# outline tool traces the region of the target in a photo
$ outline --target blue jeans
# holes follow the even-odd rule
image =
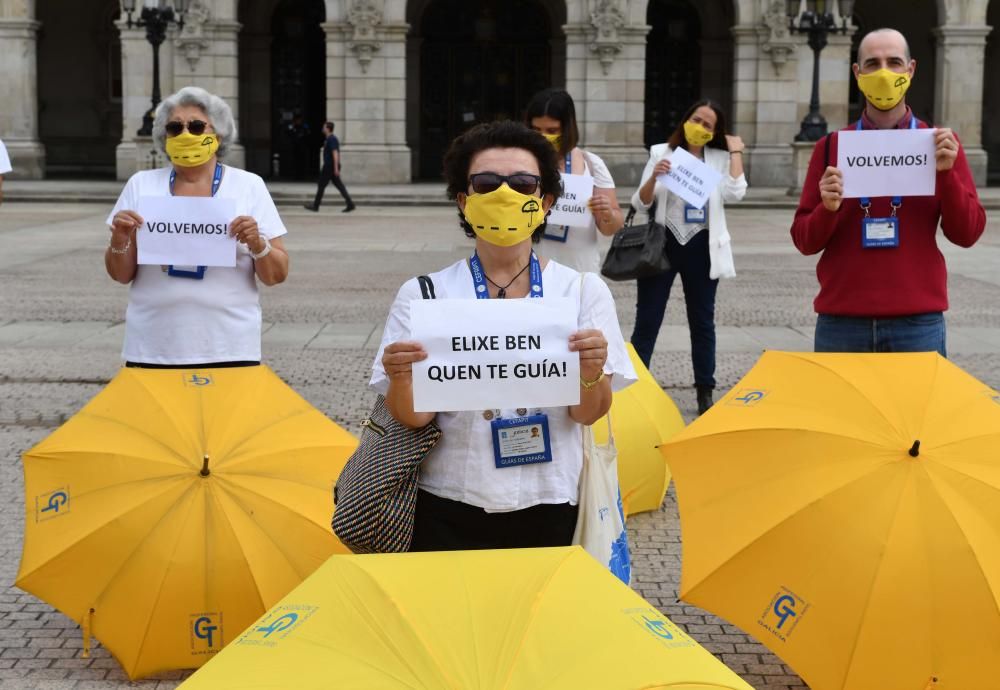
[[[639,357],[648,368],[674,280],[679,273],[682,282],[691,342],[692,361],[696,386],[715,388],[716,342],[714,314],[718,280],[710,278],[710,258],[708,246],[708,230],[702,230],[685,245],[680,245],[668,228],[666,252],[672,268],[661,275],[637,280],[636,323],[630,339]]]
[[[815,352],[926,352],[935,351],[946,357],[946,330],[943,312],[933,312],[892,318],[864,318],[818,314],[815,332]]]

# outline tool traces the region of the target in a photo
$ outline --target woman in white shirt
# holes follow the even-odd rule
[[[261,177],[220,163],[237,135],[231,108],[220,98],[198,87],[185,87],[159,104],[154,118],[153,139],[172,161],[170,167],[138,172],[129,179],[107,221],[112,234],[105,255],[106,272],[116,281],[130,286],[123,354],[126,366],[169,367],[254,365],[260,362],[261,313],[257,282],[272,286],[284,281],[288,272],[288,255],[280,237],[287,232]],[[231,199],[237,212],[228,229],[238,242],[236,267],[138,265],[136,234],[145,222],[137,212],[141,198],[171,195]]]
[[[742,200],[748,186],[743,171],[744,145],[740,137],[727,134],[725,114],[718,105],[708,100],[701,100],[690,107],[666,144],[652,146],[639,186],[632,198],[633,207],[646,211],[656,202],[655,219],[667,227],[667,255],[672,268],[665,273],[637,281],[637,303],[636,320],[631,342],[642,361],[648,368],[675,275],[681,274],[689,327],[699,416],[712,405],[712,393],[715,386],[716,340],[714,318],[718,279],[735,277],[735,271],[723,203]],[[670,171],[673,152],[681,147],[722,174],[722,181],[713,191],[707,204],[701,210],[691,206],[660,183],[658,177]]]
[[[589,175],[594,179],[593,195],[588,204],[594,218],[587,227],[576,227],[548,225],[538,250],[541,255],[582,272],[599,272],[601,263],[598,233],[609,237],[623,228],[624,218],[616,197],[615,184],[607,167],[601,158],[578,147],[579,133],[573,100],[565,90],[550,88],[537,93],[528,103],[525,116],[525,124],[545,137],[558,154],[559,169],[566,174]]]
[[[569,348],[580,353],[580,404],[568,407],[421,413],[413,411],[412,364],[427,358],[421,344],[411,340],[410,302],[422,297],[416,278],[402,285],[390,311],[369,385],[385,396],[388,409],[403,424],[417,429],[433,421],[443,430],[441,441],[425,458],[420,469],[412,551],[570,545],[576,522],[579,478],[583,459],[582,428],[603,416],[610,407],[612,392],[636,379],[626,353],[611,293],[598,276],[578,272],[536,255],[532,246],[544,231],[544,216],[562,190],[554,151],[542,136],[515,122],[503,121],[477,125],[454,141],[444,160],[449,197],[456,200],[464,232],[477,240],[471,257],[430,275],[437,299],[518,299],[530,296],[563,297],[580,306],[577,321],[579,330],[570,337]],[[501,425],[536,423],[548,425],[551,461],[504,467],[494,456],[493,434]]]

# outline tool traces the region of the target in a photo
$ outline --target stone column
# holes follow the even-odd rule
[[[327,113],[336,124],[335,132],[340,138],[348,183],[405,183],[411,180],[411,154],[406,142],[406,37],[408,25],[402,22],[384,23],[381,7],[369,0],[354,0],[346,9],[344,20],[324,23],[323,28],[327,36]]]
[[[10,157],[13,169],[8,177],[38,179],[44,177],[45,159],[45,150],[38,137],[37,54],[37,34],[40,23],[34,20],[34,0],[0,0],[0,53],[3,57],[4,76],[0,81],[0,120],[4,123],[2,138]]]
[[[948,25],[937,28],[934,32],[937,39],[937,79],[935,99],[935,124],[951,128],[960,136],[976,185],[985,186],[987,179],[987,155],[982,146],[982,130],[984,67],[986,40],[991,28],[985,25],[971,26]]]
[[[616,2],[599,2],[587,21],[568,24],[563,27],[566,38],[566,90],[573,96],[581,131],[581,145],[601,157],[606,163],[617,186],[625,190],[637,186],[648,155],[644,148],[645,51],[648,26],[627,23],[628,19]]]

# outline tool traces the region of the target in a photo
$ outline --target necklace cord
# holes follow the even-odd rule
[[[483,275],[489,283],[498,288],[497,299],[504,299],[506,296],[506,289],[521,275],[525,272],[530,265],[530,260],[505,286],[501,286],[494,281],[483,271]]]

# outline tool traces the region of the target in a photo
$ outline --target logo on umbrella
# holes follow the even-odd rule
[[[746,407],[755,405],[767,396],[769,391],[757,389],[743,389],[738,392],[738,396],[734,398],[727,404],[734,406]]]
[[[260,621],[245,632],[236,643],[249,645],[273,647],[299,627],[316,611],[318,607],[311,606],[286,605],[277,607],[268,612]]]
[[[212,376],[204,375],[200,375],[196,372],[189,373],[184,373],[184,381],[187,386],[201,387],[213,384]]]
[[[810,605],[786,588],[782,589],[772,597],[767,609],[762,613],[758,623],[781,640],[786,641],[810,607]]]
[[[671,648],[689,647],[695,644],[693,640],[687,636],[670,621],[663,616],[659,611],[653,608],[636,608],[623,610],[630,618],[664,645]]]
[[[70,495],[68,487],[63,487],[53,491],[42,494],[36,497],[36,522],[47,520],[66,514],[70,511]]]
[[[220,650],[223,646],[222,619],[222,613],[200,613],[191,615],[191,645],[192,653],[197,655],[204,654],[212,654]]]

